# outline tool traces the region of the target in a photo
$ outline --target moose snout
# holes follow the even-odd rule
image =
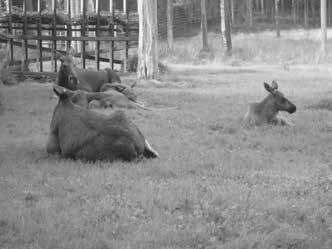
[[[291,114],[295,112],[296,112],[296,107],[297,106],[293,105],[289,108],[288,112]]]

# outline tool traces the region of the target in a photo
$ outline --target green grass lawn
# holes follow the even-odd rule
[[[0,117],[0,248],[61,248],[65,249],[148,248],[237,248],[327,249],[332,247],[331,228],[332,112],[321,107],[320,100],[332,100],[332,75],[327,68],[293,67],[287,72],[277,66],[243,68],[173,67],[172,71],[162,77],[163,84],[144,84],[137,87],[140,100],[151,106],[165,105],[178,106],[177,110],[150,111],[138,110],[126,111],[161,155],[160,159],[144,160],[137,163],[107,162],[88,163],[61,159],[56,156],[47,156],[45,146],[51,117],[56,101],[48,99],[52,94],[51,85],[26,82],[17,86],[1,88],[5,109]],[[296,127],[274,127],[246,128],[240,123],[249,102],[259,101],[266,96],[262,83],[276,79],[282,92],[297,105],[297,112],[292,115],[284,115],[295,123]],[[132,81],[136,75],[131,75],[126,79]]]

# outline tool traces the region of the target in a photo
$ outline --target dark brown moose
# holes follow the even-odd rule
[[[53,154],[60,153],[64,158],[83,159],[90,161],[101,160],[106,160],[111,161],[120,159],[121,160],[130,161],[141,157],[152,158],[158,157],[158,153],[153,149],[134,123],[130,121],[122,111],[116,111],[108,116],[86,109],[72,103],[67,89],[55,85],[53,89],[55,93],[59,98],[57,106],[55,107],[50,127],[50,132],[46,148],[48,153]]]
[[[245,115],[244,119],[247,124],[252,125],[256,125],[256,126],[264,124],[285,125],[293,125],[282,118],[277,117],[279,111],[286,111],[291,114],[296,111],[296,106],[284,96],[285,95],[276,89],[278,89],[278,85],[276,81],[273,81],[271,85],[264,83],[264,88],[270,93],[265,99],[258,103],[251,103],[249,106],[248,111]]]
[[[58,55],[59,60],[61,61],[61,65],[57,77],[56,84],[71,90],[84,90],[90,92],[100,92],[103,85],[107,83],[122,83],[119,77],[114,71],[109,68],[103,70],[85,69],[77,68],[73,60],[73,56],[72,55],[73,51],[69,50],[66,55],[62,55],[62,54],[56,51]],[[75,81],[69,79],[75,78]]]

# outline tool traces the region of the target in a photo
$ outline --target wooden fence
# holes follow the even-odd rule
[[[72,16],[70,3],[72,1],[66,0],[66,11],[59,12],[56,0],[52,0],[52,11],[42,11],[41,6],[41,0],[38,0],[38,11],[28,12],[26,8],[26,4],[27,0],[23,0],[23,8],[19,8],[12,6],[12,0],[7,0],[6,10],[1,13],[0,20],[0,42],[9,44],[10,50],[10,62],[15,65],[14,54],[15,49],[20,47],[22,52],[20,62],[38,62],[40,72],[44,72],[43,61],[52,61],[52,70],[56,73],[58,65],[57,61],[56,50],[63,53],[74,43],[81,43],[81,51],[75,55],[81,57],[82,67],[86,69],[86,59],[94,60],[98,70],[100,67],[100,62],[108,62],[110,67],[113,69],[115,64],[121,64],[122,68],[126,71],[128,62],[128,55],[129,47],[137,46],[138,36],[138,18],[137,13],[129,13],[126,7],[126,0],[124,0],[123,9],[120,11],[115,10],[113,0],[109,0],[109,11],[100,10],[100,0],[96,0],[95,11],[87,13],[86,0],[76,0],[81,2],[81,14],[77,16]],[[95,43],[94,49],[89,51],[87,43]],[[37,58],[31,58],[30,49],[37,53]],[[115,58],[116,51],[122,58]],[[51,46],[45,46],[45,41],[49,42]],[[100,43],[105,43],[103,48]]]

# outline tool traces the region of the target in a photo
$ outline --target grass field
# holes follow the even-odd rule
[[[161,155],[160,159],[131,163],[117,162],[113,163],[99,162],[95,164],[61,159],[56,156],[48,156],[44,150],[52,112],[56,102],[48,98],[52,95],[51,85],[28,82],[12,87],[2,87],[4,110],[0,117],[0,248],[21,248],[66,249],[93,248],[97,249],[116,248],[241,248],[326,249],[332,246],[331,234],[332,200],[331,196],[332,178],[332,113],[318,103],[332,99],[332,75],[328,68],[292,67],[289,72],[277,67],[223,68],[186,66],[171,68],[171,72],[162,77],[163,84],[146,84],[138,86],[139,98],[150,106],[167,105],[177,105],[179,109],[155,112],[136,110],[127,111]],[[292,115],[284,114],[295,123],[296,127],[276,127],[244,128],[241,122],[248,102],[259,101],[266,95],[261,82],[276,79],[285,95],[297,105],[298,111]],[[127,80],[134,80],[132,74]]]

